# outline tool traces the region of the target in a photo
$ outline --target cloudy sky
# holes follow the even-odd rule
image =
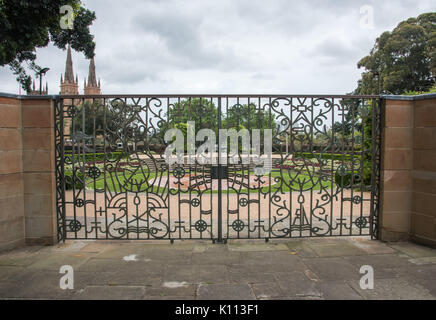
[[[343,94],[353,90],[362,70],[357,69],[357,61],[367,54],[372,47],[377,36],[387,30],[392,30],[401,20],[431,11],[436,11],[435,0],[387,0],[383,1],[317,0],[297,1],[287,0],[217,0],[84,0],[85,6],[96,12],[97,17],[91,29],[95,36],[97,76],[101,78],[103,94],[126,93],[234,93]],[[60,74],[64,72],[66,52],[51,46],[37,50],[38,62],[41,66],[51,68],[47,75],[50,95],[59,93]],[[8,67],[0,67],[0,92],[19,93],[18,85]],[[82,54],[73,51],[74,72],[79,76],[80,93],[83,93],[83,79],[88,75],[88,62]],[[368,5],[373,9],[374,17],[373,24],[367,19]]]

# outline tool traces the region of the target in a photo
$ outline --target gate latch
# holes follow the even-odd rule
[[[214,179],[227,179],[228,177],[228,167],[226,166],[212,166],[211,169],[211,178]]]

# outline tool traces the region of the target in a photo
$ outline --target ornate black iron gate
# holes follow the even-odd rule
[[[376,239],[378,235],[381,127],[380,98],[372,96],[176,95],[128,95],[118,96],[103,95],[99,96],[61,96],[55,102],[55,127],[58,231],[58,239],[209,239],[221,241],[233,238],[273,238],[370,235]],[[195,134],[206,128],[212,129],[218,138],[219,129],[251,130],[259,128],[262,136],[267,128],[272,130],[272,163],[268,173],[257,176],[253,159],[243,163],[213,165],[187,162],[185,155],[184,164],[168,164],[165,160],[165,132],[171,128],[180,129],[186,139],[188,120],[195,123]]]

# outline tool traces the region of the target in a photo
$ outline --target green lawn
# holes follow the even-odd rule
[[[331,178],[329,180],[320,182],[317,176],[314,177],[313,183],[308,175],[293,173],[292,172],[290,177],[287,170],[283,170],[283,181],[273,184],[276,177],[280,178],[281,174],[279,170],[271,171],[270,177],[265,175],[262,179],[271,179],[271,186],[267,186],[261,189],[264,193],[268,191],[275,192],[280,188],[281,192],[289,192],[292,186],[292,190],[300,190],[301,185],[303,190],[320,190],[321,185],[325,188],[330,189],[332,185]],[[110,174],[106,174],[106,180],[108,190],[120,192],[125,189],[121,186],[126,183],[126,179],[122,173],[118,173],[117,176],[112,179]],[[145,180],[144,174],[139,173],[132,176],[127,183],[128,185],[137,184],[141,185],[141,181]],[[95,189],[104,189],[105,180],[103,173],[95,182]],[[86,182],[87,189],[94,189],[94,180],[88,178]],[[165,191],[162,188],[153,185],[152,190],[147,190],[150,192],[156,193]],[[151,171],[146,180],[150,181],[156,177],[156,173]],[[259,189],[250,189],[250,193],[257,193]],[[146,184],[143,184],[143,186],[139,191],[144,192]],[[236,193],[233,189],[229,188],[228,193]],[[167,177],[167,172],[162,173],[162,177]],[[128,188],[138,192],[138,188],[134,188]],[[247,192],[247,189],[241,189],[241,192]],[[250,172],[251,177],[254,172]],[[213,191],[213,193],[217,193],[217,191]]]

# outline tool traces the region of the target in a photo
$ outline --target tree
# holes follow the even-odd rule
[[[138,126],[145,126],[137,119],[136,115],[133,111],[133,106],[129,105],[117,100],[114,100],[104,105],[101,100],[97,99],[93,101],[85,101],[76,108],[76,112],[73,118],[73,123],[69,130],[71,135],[77,134],[97,138],[99,135],[109,143],[115,144],[119,139],[124,139],[140,141],[146,140],[147,133]]]
[[[74,125],[70,127],[71,135],[74,127],[74,132],[80,132],[88,135],[92,135],[98,132],[102,132],[104,128],[105,116],[106,118],[106,128],[113,131],[117,129],[115,124],[116,118],[114,114],[110,108],[106,108],[100,101],[97,100],[93,103],[86,101],[81,105],[77,109],[77,111],[74,117]],[[84,122],[84,129],[83,126],[83,120]]]
[[[362,78],[358,89],[360,94],[373,94],[378,93],[378,85],[379,77],[382,91],[394,94],[401,94],[407,91],[426,91],[435,83],[436,73],[436,12],[422,14],[416,18],[410,18],[400,23],[392,32],[386,31],[377,39],[374,46],[369,55],[365,57],[358,62],[358,68],[365,68],[366,72],[362,73]]]
[[[25,0],[0,0],[0,66],[4,66],[8,65],[15,75],[17,75],[17,80],[26,91],[30,90],[31,78],[26,72],[24,65],[26,63],[29,68],[37,73],[42,69],[35,63],[36,57],[36,48],[46,47],[51,42],[58,48],[65,49],[67,44],[70,43],[72,48],[79,52],[83,52],[87,58],[93,58],[95,46],[89,27],[96,18],[95,13],[88,10],[83,7],[80,0],[47,0],[43,1]],[[60,19],[64,15],[60,13],[60,6],[69,5],[74,9],[74,20],[73,29],[61,29],[60,24]]]
[[[214,131],[217,138],[219,137],[218,126],[218,109],[214,102],[210,99],[204,98],[189,98],[176,103],[170,107],[168,117],[170,128],[179,128],[183,133],[186,140],[187,132],[187,122],[191,121],[195,122],[195,130],[194,135],[197,135],[198,131],[202,129],[210,129]],[[247,104],[241,105],[237,104],[227,108],[223,108],[221,118],[221,129],[235,129],[239,131],[242,129],[260,129],[262,137],[264,129],[272,129],[274,138],[277,130],[274,113],[270,115],[263,110],[258,110],[254,104],[250,104],[250,108]],[[165,133],[163,129],[159,134],[159,138],[162,142]],[[196,142],[197,146],[202,143]]]
[[[175,127],[173,126],[179,123],[185,123],[185,124],[189,121],[195,121],[195,135],[200,129],[207,128],[216,131],[218,127],[218,110],[216,106],[210,99],[202,98],[194,98],[192,99],[186,99],[176,103],[169,109],[169,113],[168,117],[170,126]]]
[[[222,128],[236,128],[240,126],[247,129],[260,129],[262,133],[264,129],[272,129],[274,133],[276,124],[275,121],[275,116],[272,112],[270,117],[269,113],[261,109],[259,110],[256,105],[252,104],[249,105],[245,104],[243,105],[236,105],[228,109],[228,113],[223,122]]]

